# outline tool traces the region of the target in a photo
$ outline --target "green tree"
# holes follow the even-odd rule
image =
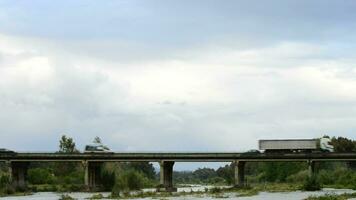
[[[217,176],[217,174],[215,170],[210,168],[200,168],[198,169],[193,172],[193,176],[197,179],[204,182],[208,181],[208,180],[213,178]]]
[[[64,176],[69,176],[69,174],[74,173],[81,174],[80,171],[80,170],[84,170],[80,167],[80,164],[75,162],[63,162],[59,163],[54,163],[54,172],[56,176],[59,176],[59,179],[63,181],[61,182],[64,182],[64,180],[70,178]],[[59,143],[59,151],[57,152],[64,153],[79,153],[79,152],[76,148],[76,146],[74,141],[72,138],[68,137],[65,135],[63,135],[60,140]]]
[[[28,179],[30,183],[35,184],[50,184],[54,183],[55,179],[54,175],[49,169],[45,168],[34,168],[28,170]]]
[[[233,184],[234,182],[234,169],[232,165],[226,165],[223,167],[218,168],[217,173],[218,176],[224,178],[227,183],[229,184]]]
[[[72,138],[65,136],[67,135],[62,135],[62,136],[59,142],[60,143],[59,146],[59,152],[62,153],[77,153],[80,151],[78,150],[77,150],[75,146],[76,146],[75,143]]]
[[[146,177],[150,179],[154,179],[156,174],[155,170],[152,164],[148,162],[131,162],[130,164],[129,162],[125,168],[128,169],[132,169],[136,171],[140,172],[146,176]]]
[[[93,141],[93,143],[101,144],[102,142],[101,138],[97,136],[96,136]]]
[[[331,140],[331,142],[334,147],[335,152],[356,152],[356,141],[351,140],[347,138],[341,137],[335,138],[337,137],[333,137]],[[356,162],[354,161],[349,161],[351,162],[347,162],[348,167],[352,169],[356,169]]]

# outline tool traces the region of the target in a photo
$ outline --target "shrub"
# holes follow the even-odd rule
[[[306,181],[304,180],[306,180],[308,176],[308,171],[306,170],[302,170],[304,171],[301,171],[295,174],[293,174],[287,177],[286,180],[289,183],[302,183]]]
[[[302,186],[302,190],[309,191],[316,191],[321,189],[321,185],[320,184],[315,176],[311,176],[313,177],[308,177],[304,182]]]
[[[6,173],[2,174],[0,174],[0,188],[4,188],[10,184],[10,175]]]
[[[76,200],[74,198],[66,194],[62,194],[59,200]]]
[[[51,173],[49,169],[41,168],[34,168],[28,170],[28,181],[33,184],[50,184],[54,183],[55,179],[54,175]]]
[[[332,173],[330,171],[322,170],[318,173],[318,179],[320,183],[320,184],[327,185],[335,184],[335,180],[336,180]]]
[[[147,181],[147,180],[142,173],[132,170],[127,170],[129,171],[124,171],[118,176],[117,177],[115,181],[115,184],[112,189],[112,195],[113,197],[117,197],[120,196],[120,192],[127,192],[131,190],[140,190],[144,186]]]

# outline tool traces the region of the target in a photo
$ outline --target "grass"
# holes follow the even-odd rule
[[[351,193],[349,194],[345,193],[340,195],[332,194],[328,194],[321,196],[311,196],[304,200],[346,200],[352,198],[356,198],[356,193]]]

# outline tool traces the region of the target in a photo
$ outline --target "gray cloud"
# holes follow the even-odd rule
[[[350,1],[336,2],[327,5],[320,1],[271,1],[267,4],[257,2],[227,1],[223,4],[216,1],[197,1],[190,3],[159,1],[144,2],[124,1],[118,4],[114,1],[97,7],[89,2],[61,2],[49,5],[45,2],[35,4],[23,2],[15,5],[10,2],[0,4],[0,18],[6,21],[0,29],[0,122],[1,146],[17,150],[52,151],[57,150],[59,136],[65,133],[74,138],[80,149],[97,134],[113,149],[119,151],[243,151],[257,147],[257,140],[261,138],[304,138],[319,137],[324,134],[341,135],[355,139],[356,121],[356,76],[354,36],[354,3]],[[73,4],[80,7],[71,6],[65,16],[61,12],[65,6]],[[37,9],[39,5],[46,9]]]

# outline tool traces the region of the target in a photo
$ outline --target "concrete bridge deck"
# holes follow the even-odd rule
[[[160,181],[159,190],[171,191],[175,191],[173,183],[173,166],[175,162],[232,162],[234,167],[235,175],[234,179],[236,186],[245,186],[244,170],[246,162],[276,162],[280,161],[291,162],[308,162],[309,177],[314,174],[314,170],[315,162],[328,161],[356,161],[356,153],[275,153],[271,154],[259,153],[240,153],[228,152],[200,153],[195,152],[189,153],[159,153],[155,152],[149,153],[148,152],[142,153],[77,153],[73,154],[63,153],[19,153],[0,153],[0,161],[5,162],[12,177],[13,183],[16,187],[26,187],[26,181],[27,171],[30,162],[81,162],[85,171],[84,184],[90,188],[95,188],[100,180],[100,171],[101,167],[104,162],[138,162],[142,161],[155,162],[159,162],[160,166]]]
[[[73,154],[63,153],[16,153],[12,154],[0,153],[0,161],[11,161],[38,162],[47,161],[52,162],[56,161],[60,162],[77,161],[106,162],[114,162],[119,161],[127,162],[138,161],[159,162],[163,161],[186,162],[225,162],[242,161],[255,162],[262,161],[260,162],[273,161],[288,161],[286,162],[298,161],[356,161],[356,153],[289,153],[279,154],[273,153],[269,154],[259,153],[241,153],[225,152],[203,153],[182,153],[184,152],[176,153],[158,153],[154,152],[150,153],[147,152],[143,153],[77,153]]]

